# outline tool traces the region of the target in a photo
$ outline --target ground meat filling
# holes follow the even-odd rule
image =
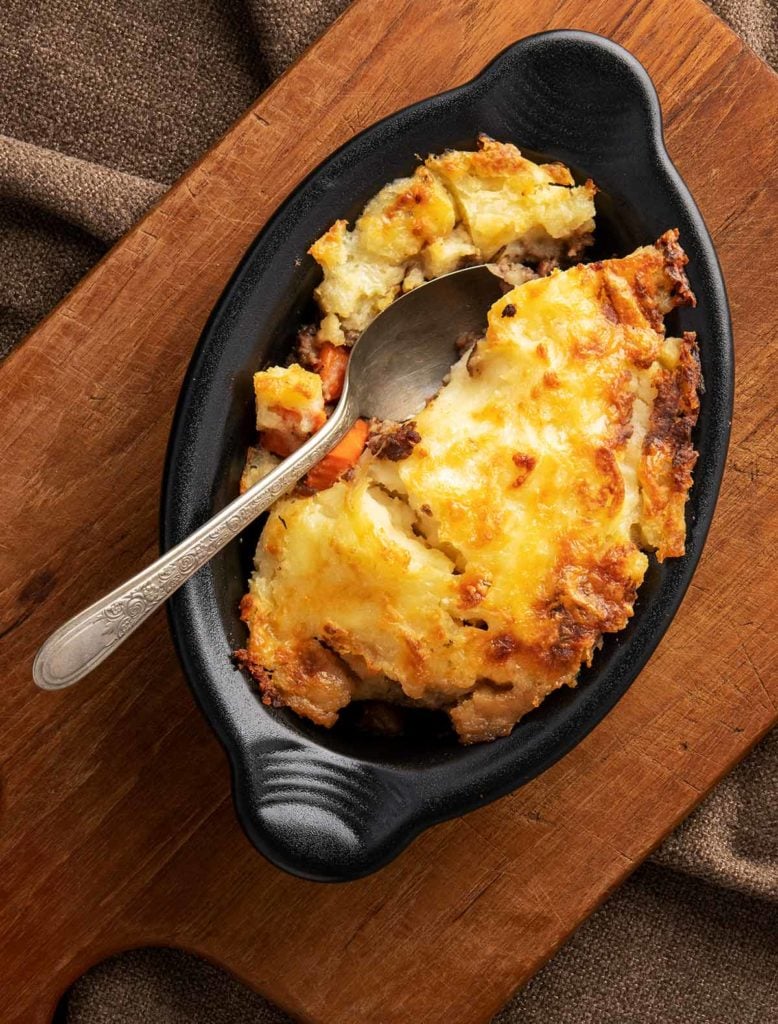
[[[289,362],[297,362],[306,369],[315,371],[318,364],[320,345],[316,338],[317,330],[316,325],[307,325],[299,330],[295,347],[290,354]]]
[[[414,446],[422,439],[416,430],[415,421],[408,421],[404,423],[398,423],[391,421],[373,421],[366,444],[368,448],[374,456],[396,462],[409,458]]]

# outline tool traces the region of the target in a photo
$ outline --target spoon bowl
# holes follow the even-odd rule
[[[418,413],[427,401],[437,393],[445,376],[458,357],[457,342],[467,333],[484,330],[486,322],[486,312],[504,291],[501,281],[485,264],[452,272],[416,288],[395,301],[365,330],[352,351],[347,372],[348,390],[360,416],[389,420],[403,421]]]

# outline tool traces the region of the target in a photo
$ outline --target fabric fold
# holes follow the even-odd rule
[[[165,184],[64,154],[17,139],[0,136],[0,197],[17,204],[26,204],[67,222],[106,244],[112,244],[135,223],[166,190]]]

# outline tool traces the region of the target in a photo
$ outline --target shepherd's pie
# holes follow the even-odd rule
[[[627,625],[652,551],[659,560],[684,554],[684,509],[696,456],[691,440],[701,382],[695,335],[667,338],[663,318],[676,306],[695,303],[684,272],[686,260],[675,230],[624,258],[579,264],[594,230],[594,184],[576,184],[565,166],[528,162],[514,146],[482,138],[476,151],[430,156],[412,177],[393,182],[368,203],[353,229],[340,220],[310,248],[324,273],[316,294],[322,320],[301,331],[293,364],[261,371],[255,377],[259,444],[250,450],[241,486],[250,486],[322,425],[338,396],[350,343],[401,292],[470,262],[489,262],[513,287],[484,314],[485,333],[467,346],[441,391],[411,423],[360,423],[293,493],[275,503],[260,538],[254,574],[241,608],[250,636],[238,659],[257,681],[265,703],[289,708],[326,727],[354,699],[445,710],[462,743],[505,736],[519,719],[561,685],[575,685],[581,664],[589,665],[604,636]]]

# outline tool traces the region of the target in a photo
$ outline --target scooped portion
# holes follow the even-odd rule
[[[365,266],[370,244],[387,266],[424,269],[424,253],[460,229],[482,259],[504,258],[510,245],[526,259],[527,278],[491,307],[484,336],[464,352],[445,386],[411,424],[362,424],[361,439],[330,474],[275,503],[259,541],[254,574],[240,608],[250,636],[238,659],[257,681],[265,703],[290,708],[326,727],[351,700],[376,700],[445,711],[464,744],[501,737],[557,687],[575,684],[581,665],[590,663],[605,634],[625,628],[653,549],[659,560],[684,554],[684,510],[696,456],[691,440],[701,382],[695,335],[667,338],[663,318],[676,306],[695,303],[683,268],[687,261],[674,230],[627,257],[558,269],[555,262],[578,252],[592,232],[582,207],[594,188],[570,186],[563,168],[527,164],[514,148],[482,142],[480,152],[429,158],[409,184],[394,190],[362,241],[365,213],[352,232],[337,229]],[[335,256],[318,293],[323,312],[343,335],[377,310],[388,275],[354,304],[342,302]],[[396,206],[418,186],[428,190],[435,229],[414,231],[416,199]],[[281,406],[259,408],[260,439],[277,429]],[[292,419],[298,436],[311,426],[295,395]],[[333,342],[311,329],[306,342],[316,354]],[[321,392],[311,387],[311,416],[320,415]],[[563,198],[551,217],[555,193]],[[447,195],[454,210],[443,216]],[[424,242],[412,253],[411,238]],[[403,287],[403,275],[388,290]]]
[[[596,186],[590,181],[577,186],[569,169],[560,163],[536,164],[525,158],[515,146],[480,135],[476,151],[452,151],[429,157],[411,176],[390,182],[368,203],[352,229],[345,220],[339,220],[308,250],[322,268],[322,281],[314,293],[322,315],[319,322],[302,327],[288,365],[259,371],[254,377],[259,445],[249,448],[240,490],[244,491],[295,450],[323,424],[341,394],[350,348],[364,329],[396,297],[436,277],[468,265],[490,262],[496,274],[513,286],[570,264],[591,244],[594,227]],[[357,424],[352,432],[304,484],[314,491],[330,485],[353,465],[366,444],[365,424]]]
[[[431,156],[408,178],[399,179],[384,187],[367,205],[352,229],[341,219],[309,249],[323,270],[323,280],[314,293],[324,316],[317,332],[318,340],[336,345],[348,344],[401,293],[469,263],[482,263],[502,258],[506,268],[520,262],[524,270],[545,260],[547,265],[578,256],[591,241],[594,224],[594,183],[576,185],[570,171],[561,164],[536,164],[523,157],[517,147],[480,136],[477,151],[451,151],[439,156]]]

